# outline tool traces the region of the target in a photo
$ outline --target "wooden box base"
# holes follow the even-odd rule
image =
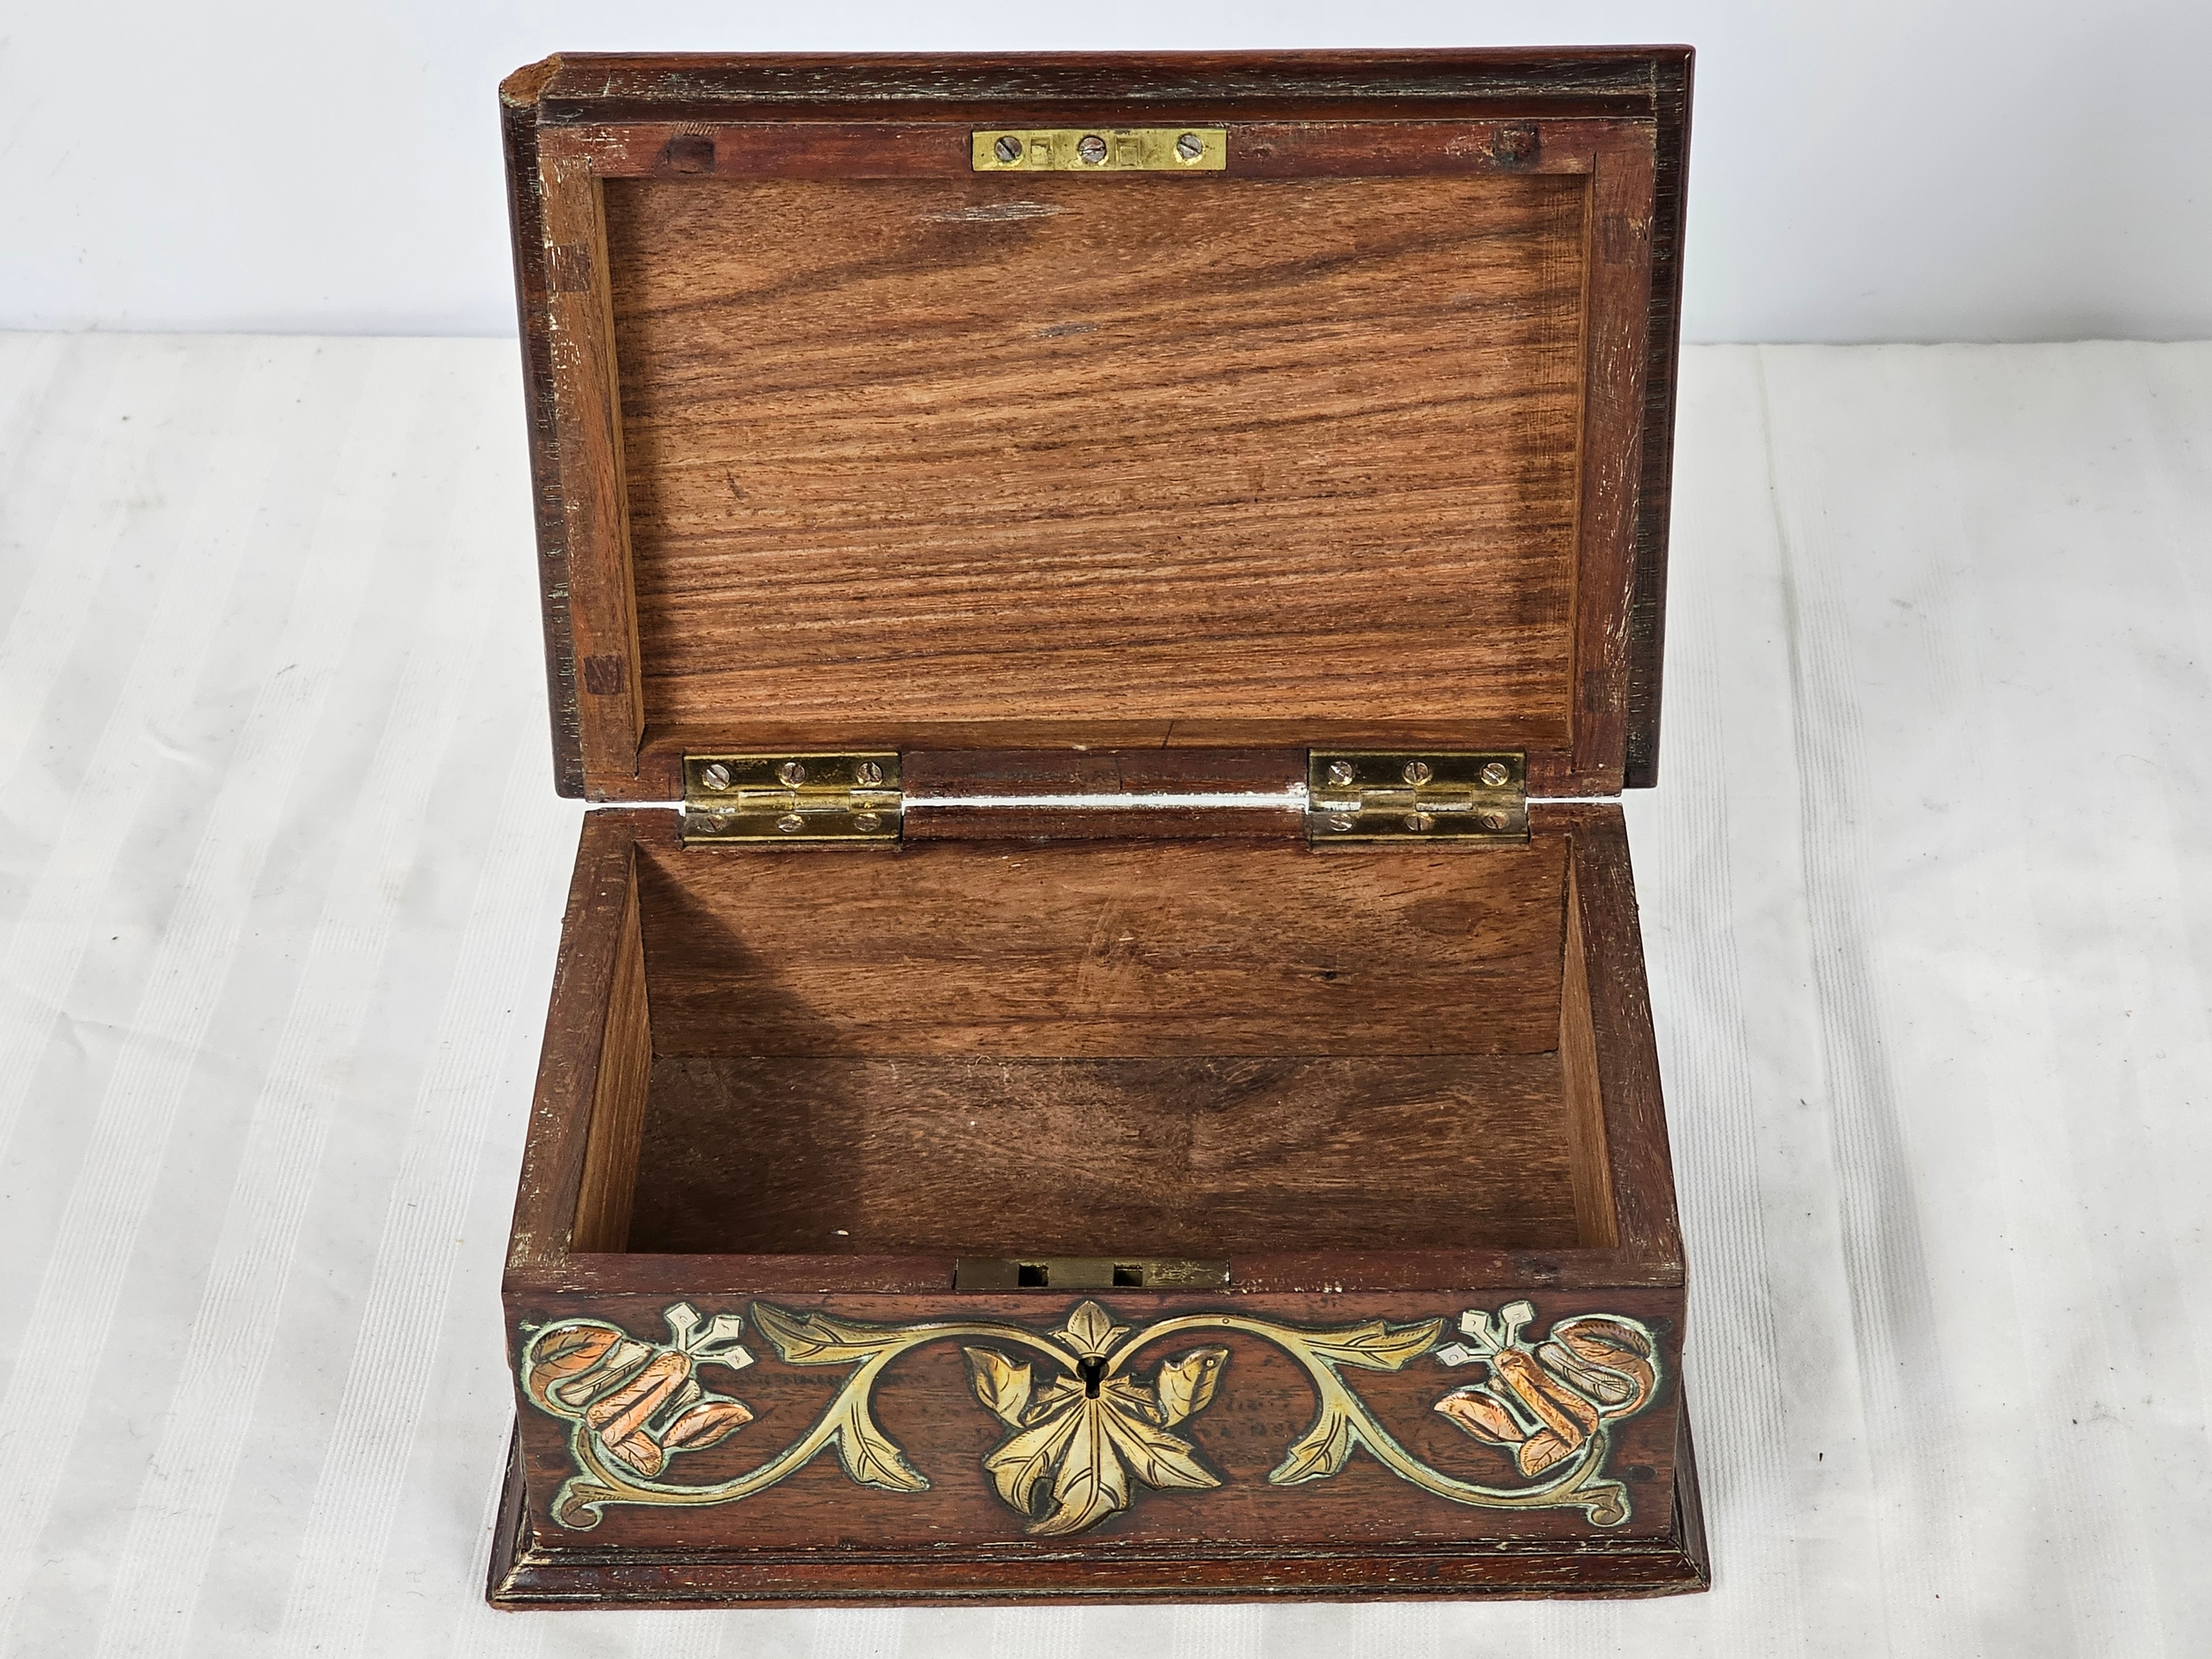
[[[1651,1594],[1701,1588],[1706,1575],[1679,1381],[1685,1285],[1623,826],[1613,807],[1545,805],[1522,849],[1325,855],[1277,842],[941,842],[842,856],[680,847],[660,815],[595,813],[586,826],[505,1286],[519,1456],[491,1594],[502,1604]],[[1009,1279],[966,1287],[956,1257],[1128,1259],[1117,1250],[1217,1266],[1216,1280]]]
[[[1700,1592],[1710,1586],[1710,1570],[1687,1406],[1678,1412],[1671,1528],[1663,1538],[1479,1548],[1403,1546],[1289,1552],[1133,1550],[1113,1561],[1074,1561],[1041,1541],[1013,1550],[958,1555],[836,1548],[749,1552],[590,1548],[539,1536],[531,1527],[519,1440],[512,1441],[488,1576],[487,1598],[500,1609],[833,1605],[999,1605],[1086,1602],[1289,1601],[1501,1598],[1629,1598]]]

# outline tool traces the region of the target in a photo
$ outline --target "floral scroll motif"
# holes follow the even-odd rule
[[[1302,1367],[1317,1397],[1316,1417],[1267,1479],[1283,1487],[1333,1477],[1362,1449],[1394,1475],[1442,1499],[1491,1509],[1578,1508],[1594,1525],[1619,1525],[1631,1512],[1626,1487],[1603,1476],[1612,1424],[1647,1406],[1662,1385],[1658,1348],[1647,1327],[1622,1315],[1579,1315],[1558,1321],[1540,1342],[1527,1340],[1534,1312],[1526,1302],[1461,1316],[1462,1341],[1438,1345],[1445,1319],[1305,1328],[1225,1311],[1173,1315],[1133,1331],[1087,1300],[1048,1333],[1008,1320],[939,1321],[887,1326],[753,1303],[746,1317],[787,1365],[849,1368],[834,1398],[805,1433],[752,1471],[722,1481],[690,1486],[666,1478],[672,1458],[717,1443],[752,1419],[741,1401],[707,1391],[696,1375],[703,1365],[749,1365],[734,1313],[704,1321],[686,1303],[667,1310],[671,1343],[643,1343],[601,1320],[572,1319],[536,1330],[523,1348],[522,1388],[533,1403],[568,1423],[577,1470],[552,1506],[561,1525],[587,1531],[610,1502],[691,1507],[733,1502],[769,1488],[833,1447],[849,1479],[874,1488],[917,1494],[931,1485],[873,1419],[873,1388],[882,1371],[902,1355],[937,1341],[960,1341],[975,1399],[1008,1430],[982,1463],[999,1496],[1036,1537],[1079,1534],[1130,1508],[1138,1489],[1200,1491],[1222,1483],[1188,1432],[1224,1383],[1232,1350],[1216,1345],[1168,1349],[1148,1373],[1133,1363],[1169,1338],[1202,1333],[1246,1335],[1271,1344]],[[1345,1371],[1396,1372],[1426,1354],[1447,1366],[1481,1365],[1482,1378],[1442,1395],[1434,1407],[1474,1439],[1507,1451],[1525,1484],[1493,1487],[1434,1470],[1400,1442],[1346,1379]]]

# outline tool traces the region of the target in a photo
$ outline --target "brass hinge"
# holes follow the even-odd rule
[[[1514,843],[1528,840],[1525,756],[1519,752],[1316,752],[1309,753],[1307,833],[1312,845],[1427,839]]]
[[[852,754],[704,755],[685,757],[684,843],[747,842],[897,841],[901,835],[902,804],[899,754],[894,752]]]
[[[972,133],[972,170],[975,172],[1100,172],[1133,171],[1202,173],[1225,170],[1228,133],[1222,127],[1105,128],[978,130]]]

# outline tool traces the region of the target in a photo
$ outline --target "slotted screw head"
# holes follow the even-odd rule
[[[1018,139],[1010,134],[999,137],[993,147],[995,155],[1001,163],[1010,165],[1018,160],[1022,153],[1022,144]]]
[[[1402,769],[1402,776],[1408,784],[1418,785],[1428,782],[1433,776],[1432,770],[1427,763],[1418,760],[1414,760],[1407,763]]]
[[[1432,816],[1426,813],[1416,812],[1406,816],[1403,820],[1404,827],[1411,832],[1425,832],[1433,828],[1435,821]]]
[[[1503,814],[1495,812],[1483,812],[1479,817],[1479,822],[1483,829],[1495,831],[1505,829],[1506,818]]]
[[[786,833],[794,833],[804,827],[804,820],[799,814],[792,813],[780,817],[777,822],[777,827],[780,832]]]
[[[701,776],[703,782],[710,788],[716,790],[727,789],[731,780],[731,774],[726,765],[718,762],[710,764],[703,770]]]
[[[1177,156],[1185,162],[1194,161],[1201,157],[1205,150],[1202,138],[1196,133],[1186,132],[1177,139],[1174,148]]]
[[[806,767],[799,761],[787,761],[778,767],[777,775],[780,781],[788,787],[796,787],[803,783],[808,774]]]
[[[861,785],[872,786],[880,784],[884,778],[884,771],[880,764],[872,761],[864,761],[857,766],[856,773],[856,780]]]
[[[882,820],[879,815],[872,811],[864,811],[855,814],[851,821],[855,829],[862,833],[872,833],[880,828]]]
[[[1328,819],[1329,827],[1335,832],[1348,832],[1353,828],[1355,820],[1351,817],[1343,815],[1334,815]]]
[[[1494,761],[1486,764],[1479,774],[1481,782],[1487,787],[1502,787],[1508,782],[1510,775],[1509,769],[1503,763]]]
[[[1109,148],[1103,138],[1096,134],[1087,134],[1079,142],[1076,148],[1077,156],[1085,165],[1096,165],[1104,163],[1109,157]]]
[[[1330,783],[1338,786],[1347,786],[1352,783],[1356,775],[1354,767],[1350,763],[1343,761],[1334,761],[1328,765],[1326,776]]]

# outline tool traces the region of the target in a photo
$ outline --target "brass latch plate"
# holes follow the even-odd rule
[[[956,1260],[955,1289],[960,1291],[992,1292],[1024,1289],[1169,1289],[1182,1290],[1225,1288],[1230,1280],[1227,1261],[1132,1256],[1076,1258],[1029,1256],[1009,1258],[960,1257]]]
[[[687,756],[684,764],[685,793],[682,831],[684,843],[741,842],[897,841],[901,834],[902,799],[897,752]]]
[[[1056,129],[988,129],[972,132],[972,168],[977,173],[1048,172],[1099,173],[1125,171],[1178,173],[1222,172],[1226,168],[1227,131],[1220,127],[1171,127],[1151,128],[1097,127]]]
[[[1312,845],[1423,839],[1524,843],[1528,838],[1525,755],[1518,752],[1311,752],[1309,757],[1307,832]]]

